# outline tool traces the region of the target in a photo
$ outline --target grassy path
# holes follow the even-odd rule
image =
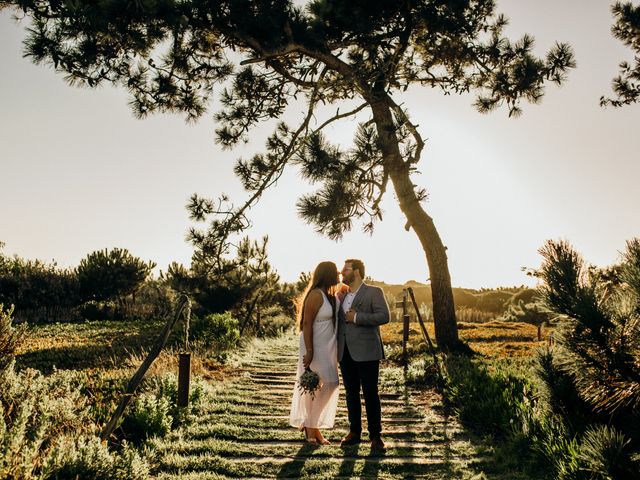
[[[387,453],[372,455],[368,443],[342,449],[339,445],[340,438],[346,434],[348,429],[344,394],[342,390],[335,429],[324,433],[333,445],[316,447],[304,444],[301,432],[287,425],[297,357],[297,336],[289,335],[278,339],[256,342],[251,349],[233,360],[239,374],[215,385],[214,400],[191,425],[158,442],[158,479],[182,479],[189,480],[239,478],[247,479],[270,478],[369,478],[402,479],[408,478],[457,479],[487,478],[479,474],[483,465],[482,446],[475,445],[455,419],[444,415],[440,398],[435,392],[410,390],[405,387],[402,369],[387,367],[381,370],[381,391],[383,426],[383,437],[387,445]]]

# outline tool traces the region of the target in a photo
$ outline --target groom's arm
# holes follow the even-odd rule
[[[369,287],[372,288],[371,299],[371,312],[358,311],[356,314],[355,324],[358,326],[377,326],[389,323],[390,319],[390,312],[382,289],[378,287]]]

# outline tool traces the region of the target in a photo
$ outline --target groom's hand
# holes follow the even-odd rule
[[[346,322],[349,323],[355,323],[354,321],[355,319],[356,311],[352,309],[348,309],[350,310],[346,313]]]

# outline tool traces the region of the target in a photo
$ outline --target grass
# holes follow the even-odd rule
[[[531,324],[493,320],[485,323],[458,323],[460,339],[467,343],[472,350],[487,358],[499,358],[530,357],[536,349],[547,344],[552,330],[548,329],[543,330],[543,341],[537,341],[537,328]],[[399,358],[402,343],[403,327],[402,322],[392,322],[381,327],[382,338],[388,351],[389,356]],[[426,344],[423,339],[419,324],[415,321],[411,321],[409,331],[409,351],[426,351]],[[427,330],[431,339],[435,344],[435,335],[433,323],[427,325]]]
[[[407,370],[392,361],[383,362],[380,377],[380,389],[383,406],[384,437],[390,446],[385,456],[372,456],[367,443],[343,450],[335,444],[348,430],[344,397],[342,392],[335,428],[325,433],[334,445],[315,449],[304,444],[300,432],[288,425],[288,416],[297,360],[297,335],[290,334],[274,339],[249,341],[222,366],[201,351],[193,355],[193,375],[208,380],[207,396],[191,421],[162,438],[151,439],[148,444],[154,460],[152,474],[159,479],[285,478],[398,478],[528,480],[514,465],[503,466],[496,462],[494,440],[482,438],[445,410],[442,397],[430,388],[407,386],[407,377],[419,376],[425,348],[418,325],[411,322],[410,348],[417,356]],[[92,403],[103,409],[95,414],[102,422],[108,418],[124,382],[140,364],[162,326],[161,322],[138,322],[108,321],[33,327],[17,358],[18,366],[36,368],[46,373],[57,367],[84,371],[88,380],[86,394]],[[524,324],[491,321],[484,323],[460,323],[460,336],[488,362],[489,368],[526,368],[529,356],[538,345],[535,326]],[[393,322],[381,328],[388,356],[393,358],[401,348],[402,324]],[[170,349],[156,360],[150,376],[177,371],[176,351]]]

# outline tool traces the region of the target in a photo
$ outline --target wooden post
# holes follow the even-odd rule
[[[189,402],[190,369],[190,353],[180,353],[179,356],[178,388],[177,407],[187,407]]]
[[[404,365],[408,364],[408,358],[407,347],[409,336],[409,328],[410,316],[407,314],[403,316],[403,352],[402,356]]]
[[[184,296],[184,299],[177,311],[174,317],[169,319],[153,347],[145,359],[129,382],[121,400],[109,422],[105,426],[100,436],[103,441],[108,440],[116,427],[118,422],[132,398],[135,391],[141,382],[148,369],[164,347],[175,324],[176,324],[188,302],[188,298]]]
[[[440,376],[441,380],[444,380],[436,354],[435,349],[432,343],[429,335],[416,302],[414,294],[412,287],[408,287],[408,292],[411,298],[421,330],[426,341],[431,354],[439,376]]]
[[[403,288],[403,296],[401,302],[396,302],[396,308],[402,307],[403,328],[403,332],[402,349],[403,349],[402,358],[403,363],[405,366],[408,362],[407,346],[409,335],[409,324],[410,318],[407,311],[408,310],[407,299],[407,291]]]

